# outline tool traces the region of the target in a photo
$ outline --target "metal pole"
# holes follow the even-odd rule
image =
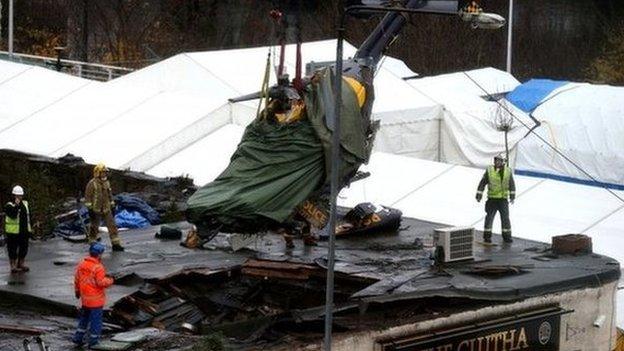
[[[13,58],[13,33],[14,21],[13,23],[14,17],[14,0],[9,0],[9,8],[8,29],[8,44],[9,58]]]
[[[408,8],[388,7],[364,5],[355,5],[347,8],[341,13],[339,25],[337,31],[337,39],[336,62],[334,81],[334,107],[333,114],[330,119],[333,123],[331,164],[330,185],[331,189],[330,196],[330,218],[327,227],[329,239],[327,272],[326,293],[325,320],[324,351],[331,351],[333,314],[334,280],[335,238],[335,231],[337,219],[337,198],[339,189],[340,143],[340,108],[342,104],[342,98],[341,94],[342,88],[343,50],[344,31],[346,15],[350,12],[354,11],[363,10],[385,12],[418,13],[441,14],[448,15],[453,13],[448,11],[434,10],[426,11],[420,8]]]
[[[509,155],[508,138],[508,130],[507,128],[504,132],[505,140],[505,144],[506,156],[507,164],[509,167],[510,162]]]
[[[339,187],[340,145],[340,109],[342,102],[341,94],[342,86],[343,41],[344,29],[344,15],[342,15],[338,31],[335,74],[334,77],[334,109],[332,121],[333,122],[331,172],[330,186],[331,188],[330,217],[329,222],[327,227],[329,240],[326,291],[325,324],[324,351],[330,351],[332,342],[333,305],[334,289],[334,268],[335,246],[335,231],[337,219],[337,199]]]
[[[513,0],[509,0],[509,13],[508,24],[507,47],[507,54],[506,67],[506,71],[511,74],[512,68],[512,61],[513,27],[513,11],[514,7]]]

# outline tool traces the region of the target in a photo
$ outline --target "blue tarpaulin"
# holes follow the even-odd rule
[[[114,197],[116,204],[114,219],[118,227],[133,228],[142,228],[160,223],[160,218],[158,213],[143,200],[130,194],[121,194]],[[68,237],[86,234],[89,224],[89,216],[87,207],[81,205],[75,218],[69,221],[61,223],[54,228],[53,232],[55,236]]]
[[[120,210],[124,209],[130,212],[136,212],[140,213],[142,217],[148,220],[150,224],[155,225],[160,223],[160,218],[158,212],[150,206],[142,199],[137,197],[130,194],[119,194],[114,197],[114,200],[117,206],[116,214]]]
[[[76,236],[81,235],[85,235],[87,231],[87,227],[89,222],[88,209],[84,206],[80,206],[77,215],[73,220],[62,223],[58,225],[54,228],[53,233],[55,236],[66,237]]]
[[[139,212],[135,211],[128,211],[124,209],[115,214],[115,221],[118,227],[129,228],[142,228],[150,226],[150,222],[142,216]]]
[[[568,83],[567,81],[558,81],[546,79],[532,79],[527,82],[515,88],[514,90],[507,94],[506,99],[520,109],[528,113],[533,112],[546,97],[554,90]]]

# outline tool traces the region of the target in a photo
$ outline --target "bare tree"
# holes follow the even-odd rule
[[[509,154],[508,135],[509,131],[513,128],[513,116],[509,112],[509,107],[507,104],[506,100],[500,100],[494,112],[493,117],[493,121],[495,126],[497,130],[504,133],[504,138],[506,157],[507,162],[509,162]]]

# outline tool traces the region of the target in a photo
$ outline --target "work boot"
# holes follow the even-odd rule
[[[288,248],[290,249],[295,247],[294,241],[293,238],[295,238],[291,235],[284,233],[282,234],[284,239],[286,248]]]
[[[492,241],[490,237],[484,237],[483,239],[484,243],[492,243]]]
[[[95,339],[96,340],[89,340],[88,346],[89,348],[89,350],[93,350],[96,346],[97,345],[99,344],[99,340]]]
[[[10,260],[10,265],[11,273],[18,273],[20,271],[17,265],[17,260]]]
[[[85,344],[83,340],[82,341],[83,336],[79,338],[75,335],[72,339],[72,343],[73,343],[75,348],[80,349],[82,349]]]
[[[24,265],[24,259],[19,259],[17,264],[17,268],[22,271],[25,272],[29,272],[29,270],[30,270],[28,266]]]
[[[308,235],[303,237],[303,241],[305,246],[317,246],[317,239],[312,235]]]
[[[503,239],[504,243],[508,243],[509,244],[513,243],[513,238],[512,240],[511,236],[507,237],[503,237]]]
[[[118,252],[122,252],[125,251],[125,248],[119,244],[113,244],[112,247],[112,251]]]

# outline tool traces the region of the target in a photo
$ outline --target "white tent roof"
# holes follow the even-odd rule
[[[2,68],[0,71],[0,84],[4,84],[7,81],[13,79],[21,73],[25,71],[35,67],[32,66],[16,63],[5,61],[0,61]]]
[[[510,74],[491,67],[477,69],[463,72],[458,72],[408,80],[409,84],[429,96],[436,101],[445,105],[449,105],[453,106],[464,97],[478,97],[487,95],[487,93],[494,94],[511,91],[521,83]]]
[[[8,148],[56,157],[69,153],[79,155],[89,162],[104,162],[113,167],[144,171],[156,169],[171,175],[175,164],[179,175],[189,173],[182,163],[169,161],[166,167],[154,168],[159,164],[201,141],[227,124],[245,125],[254,117],[256,101],[229,105],[227,99],[259,90],[264,73],[268,47],[180,54],[156,64],[106,83],[93,82],[41,68],[0,61],[0,92],[7,102],[0,107],[0,148]],[[421,94],[415,94],[408,84],[389,70],[381,68],[376,77],[376,100],[374,112],[393,123],[438,118],[441,110],[439,106]],[[321,62],[334,60],[336,40],[303,43],[303,63],[311,61]],[[295,45],[287,45],[287,72],[294,72]],[[385,62],[396,70],[408,70],[403,64],[389,57]],[[356,49],[347,43],[345,47],[345,57],[354,54]],[[189,174],[197,179],[205,178],[202,170],[198,169]],[[276,80],[271,72],[271,81]]]
[[[0,61],[0,95],[2,99],[0,106],[0,132],[23,120],[27,119],[37,112],[62,101],[67,96],[89,84],[100,84],[91,81],[55,72],[44,68],[9,62]]]
[[[240,93],[245,94],[259,91],[264,73],[268,47],[255,48],[189,53],[188,57],[205,69],[209,71]],[[401,62],[392,58],[387,58],[375,77],[375,103],[373,113],[404,110],[434,106],[438,105],[422,94],[415,94],[408,84],[387,67],[393,67],[397,69],[410,70]],[[335,61],[336,40],[325,40],[314,42],[304,43],[302,47],[302,63]],[[295,45],[286,45],[286,71],[293,77],[295,72]],[[355,55],[356,48],[345,42],[344,49],[344,58]],[[275,77],[271,69],[270,82],[275,84]]]
[[[191,175],[196,184],[205,184],[213,180],[228,166],[231,156],[234,152],[244,132],[244,127],[234,124],[228,124],[213,132],[207,137],[203,138],[177,154],[148,170],[148,173],[158,176],[165,177],[173,177],[183,175]],[[187,172],[182,175],[179,171],[184,170]]]

